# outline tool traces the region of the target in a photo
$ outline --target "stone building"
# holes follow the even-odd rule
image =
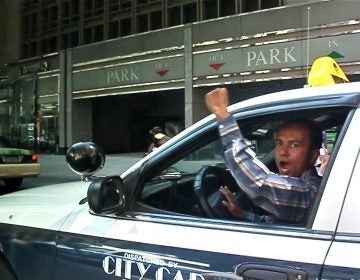
[[[306,77],[312,61],[319,56],[332,55],[352,80],[358,80],[360,51],[354,47],[359,39],[360,24],[358,17],[360,2],[339,0],[322,1],[244,0],[184,0],[180,1],[162,0],[77,0],[35,1],[28,0],[6,8],[17,14],[12,17],[1,8],[0,16],[8,19],[2,22],[2,28],[8,31],[1,35],[7,47],[0,54],[0,133],[18,143],[36,148],[41,152],[63,153],[75,141],[93,141],[101,145],[107,153],[115,153],[145,151],[149,138],[148,130],[157,124],[172,133],[176,133],[208,114],[203,101],[204,94],[216,86],[226,86],[230,89],[231,103],[274,91],[306,86]],[[22,23],[19,33],[9,31],[20,19]]]

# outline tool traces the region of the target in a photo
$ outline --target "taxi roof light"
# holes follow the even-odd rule
[[[329,84],[346,83],[350,81],[341,68],[333,58],[329,56],[323,56],[318,58],[314,61],[308,76],[308,85],[312,86],[329,85]]]

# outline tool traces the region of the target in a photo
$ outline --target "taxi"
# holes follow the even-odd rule
[[[38,161],[38,155],[34,151],[27,149],[17,148],[13,147],[6,137],[0,136],[0,179],[4,182],[6,187],[9,187],[13,189],[17,189],[21,186],[24,177],[34,177],[40,175],[40,164]]]
[[[232,218],[222,205],[218,190],[220,185],[226,185],[235,192],[241,192],[224,164],[221,142],[215,117],[210,115],[175,136],[121,174],[110,174],[104,177],[96,176],[96,172],[106,163],[101,147],[91,142],[75,143],[68,151],[66,156],[69,167],[82,176],[82,181],[35,188],[0,196],[0,279],[15,280],[83,279],[92,280],[140,279],[175,280],[286,279],[290,280],[323,279],[360,279],[360,186],[360,164],[358,135],[360,124],[360,83],[355,82],[297,89],[274,93],[254,98],[229,106],[250,146],[266,166],[274,172],[274,130],[285,120],[296,117],[305,117],[314,121],[325,131],[331,129],[333,141],[329,162],[323,175],[321,185],[305,223],[294,224],[280,223],[256,223]],[[257,209],[244,194],[242,207],[260,214],[263,209]]]

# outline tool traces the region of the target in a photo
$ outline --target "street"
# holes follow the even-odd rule
[[[68,166],[64,155],[40,154],[39,157],[39,161],[41,165],[41,174],[37,177],[31,177],[25,178],[20,189],[25,189],[47,185],[76,181],[80,180],[80,176],[72,171]],[[111,154],[106,156],[104,168],[97,173],[99,175],[119,175],[143,156],[143,153],[129,153],[127,154]],[[5,187],[0,180],[0,195],[14,191],[14,190]]]

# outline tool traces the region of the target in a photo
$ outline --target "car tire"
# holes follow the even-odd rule
[[[10,178],[4,179],[5,186],[8,187],[14,188],[16,189],[20,187],[23,181],[23,178],[21,177],[17,177],[19,178]]]
[[[4,280],[17,280],[17,278],[14,274],[12,270],[9,268],[7,264],[0,260],[0,271],[1,279]]]

